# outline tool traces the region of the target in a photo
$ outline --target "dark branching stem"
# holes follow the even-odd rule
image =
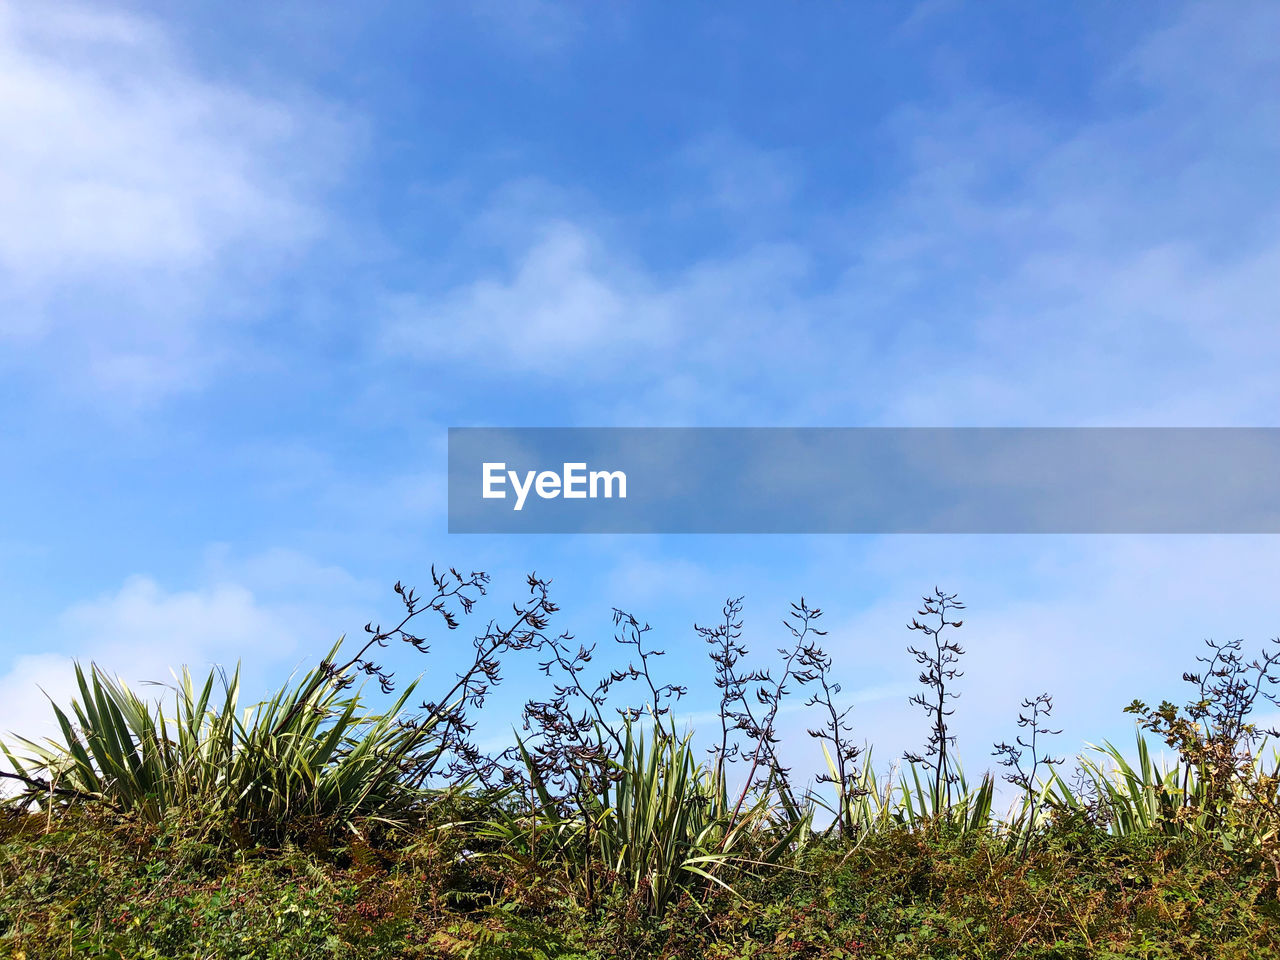
[[[678,701],[688,692],[685,686],[674,684],[658,685],[652,677],[649,658],[664,656],[664,650],[645,650],[645,636],[652,630],[648,623],[642,625],[634,616],[616,608],[613,611],[613,623],[618,630],[614,642],[634,649],[639,659],[639,665],[633,662],[613,680],[630,679],[643,680],[649,691],[650,699],[647,708],[653,719],[657,735],[671,737],[675,734],[662,719],[671,713],[670,702]],[[627,707],[619,709],[619,713],[626,721],[635,721],[641,712],[634,708]]]
[[[809,736],[828,742],[833,772],[820,774],[817,778],[818,782],[831,783],[836,786],[839,809],[838,822],[842,835],[852,839],[856,827],[850,802],[859,791],[857,763],[863,750],[851,740],[852,726],[848,721],[853,705],[840,709],[835,702],[842,689],[841,684],[831,679],[832,658],[818,647],[812,646],[802,653],[802,664],[813,677],[809,682],[818,687],[806,702],[806,706],[822,708],[826,715],[822,727],[808,729]]]
[[[1240,652],[1243,639],[1224,642],[1205,640],[1212,655],[1196,657],[1198,662],[1205,664],[1205,671],[1184,673],[1183,680],[1197,685],[1200,695],[1198,700],[1189,705],[1188,710],[1197,721],[1207,721],[1212,734],[1224,742],[1249,748],[1266,733],[1247,720],[1260,696],[1277,703],[1277,695],[1269,690],[1280,681],[1275,669],[1280,662],[1280,648],[1262,651],[1261,656],[1247,663]],[[1271,643],[1280,644],[1279,637]]]
[[[585,710],[571,726],[580,732],[592,727],[608,736],[620,751],[623,745],[614,727],[606,721],[603,711],[609,688],[614,681],[614,674],[610,674],[598,681],[593,689],[589,690],[582,684],[581,675],[595,655],[596,646],[579,645],[577,651],[571,654],[568,644],[575,639],[573,635],[566,633],[546,644],[552,655],[550,660],[540,663],[540,668],[544,675],[551,677],[554,667],[567,682],[553,686],[554,700],[545,702],[530,701],[526,708],[526,729],[530,729],[529,716],[531,711],[548,715],[567,716],[569,699],[575,699],[585,703]]]
[[[726,764],[741,759],[741,746],[732,738],[735,733],[755,726],[747,696],[751,685],[766,680],[766,675],[758,672],[738,673],[738,664],[749,652],[741,642],[743,597],[726,599],[722,612],[722,621],[713,627],[694,625],[695,631],[709,647],[709,655],[714,667],[714,683],[719,693],[718,714],[721,734],[718,745],[711,748],[714,775],[717,783],[725,783]]]
[[[543,647],[548,640],[544,632],[557,607],[549,598],[549,581],[530,574],[527,578],[530,596],[524,604],[513,604],[514,620],[505,627],[491,620],[484,631],[473,638],[474,655],[468,667],[456,675],[456,681],[441,699],[420,703],[421,715],[403,723],[431,733],[436,748],[420,756],[404,774],[410,782],[421,785],[435,772],[442,758],[449,758],[448,772],[459,777],[473,776],[488,786],[493,774],[500,771],[508,781],[512,772],[477,749],[468,739],[475,726],[469,718],[471,710],[481,708],[489,691],[501,681],[501,658],[508,653]],[[484,596],[490,577],[481,571],[465,576],[453,568],[443,573],[431,567],[432,594],[424,598],[398,581],[394,589],[404,609],[402,618],[389,630],[371,623],[364,626],[369,638],[351,659],[342,664],[322,663],[322,674],[337,688],[350,687],[358,673],[376,677],[384,694],[394,690],[394,674],[370,655],[396,639],[427,655],[431,646],[424,635],[410,629],[411,622],[426,612],[436,613],[447,630],[454,631],[460,626],[459,615],[470,615],[478,598]],[[277,729],[286,729],[289,722],[310,701],[300,700],[281,720]]]
[[[527,578],[530,596],[524,605],[513,604],[514,619],[508,627],[499,627],[495,621],[490,621],[485,632],[472,640],[475,653],[471,665],[457,676],[457,683],[439,700],[423,702],[419,708],[426,712],[417,722],[437,733],[440,749],[434,756],[419,766],[414,779],[421,784],[434,772],[437,758],[450,753],[457,759],[450,772],[456,775],[467,773],[476,775],[485,783],[496,763],[483,756],[468,740],[476,724],[469,719],[469,710],[481,708],[490,689],[501,682],[501,657],[508,653],[544,648],[548,640],[545,631],[552,615],[560,609],[549,597],[550,582],[531,573]]]
[[[582,674],[595,655],[596,646],[579,645],[577,652],[571,652],[569,633],[545,642],[543,646],[552,656],[539,665],[544,675],[557,677],[550,700],[528,700],[524,713],[524,727],[530,734],[532,772],[544,786],[557,790],[557,804],[578,803],[584,810],[590,794],[598,793],[618,776],[613,762],[625,749],[615,721],[609,723],[605,710],[615,686],[626,681],[642,682],[649,692],[644,709],[624,705],[615,711],[627,723],[646,713],[652,716],[658,737],[674,737],[670,722],[671,703],[686,695],[684,685],[659,683],[652,674],[652,660],[665,654],[646,646],[645,638],[651,628],[628,613],[614,609],[615,643],[635,650],[635,657],[622,669],[609,670],[591,688],[582,682]]]
[[[75,800],[93,800],[102,799],[96,794],[87,793],[70,788],[59,787],[51,781],[32,777],[19,773],[0,770],[0,778],[12,780],[23,784],[41,794],[59,796]]]
[[[1263,806],[1275,811],[1275,802],[1269,791],[1255,791],[1251,776],[1256,744],[1265,736],[1280,736],[1279,731],[1261,728],[1249,718],[1260,698],[1280,705],[1280,696],[1273,689],[1280,679],[1280,638],[1275,638],[1272,646],[1250,662],[1241,654],[1243,640],[1205,642],[1212,653],[1196,658],[1205,667],[1200,671],[1183,673],[1183,679],[1196,687],[1197,696],[1182,709],[1167,700],[1154,709],[1137,699],[1125,711],[1139,715],[1141,726],[1161,736],[1167,744],[1177,750],[1183,764],[1183,807],[1193,804],[1192,771],[1204,782],[1196,802],[1203,805],[1209,827],[1217,826],[1222,807],[1230,802],[1235,788],[1243,788]]]
[[[407,631],[410,621],[427,611],[438,613],[448,630],[456,630],[460,623],[450,604],[456,602],[464,615],[471,612],[478,596],[483,596],[489,580],[487,573],[475,572],[465,579],[456,569],[450,568],[447,574],[440,574],[433,565],[430,573],[435,593],[428,599],[421,599],[413,589],[405,588],[399,580],[393,588],[405,609],[404,617],[392,628],[386,631],[380,625],[366,624],[364,630],[370,637],[351,659],[340,665],[326,660],[319,667],[327,681],[342,690],[354,684],[356,672],[375,677],[384,693],[390,693],[394,688],[393,673],[368,656],[373,649],[386,647],[389,640],[400,639],[425,655],[430,649],[426,639]],[[276,732],[286,730],[300,712],[308,707],[311,701],[301,697],[282,717],[275,727]]]
[[[560,815],[570,814],[581,821],[583,848],[591,850],[591,838],[601,816],[607,815],[600,796],[623,775],[616,762],[626,749],[616,724],[606,720],[605,709],[614,686],[625,681],[642,682],[649,692],[645,708],[621,707],[615,712],[628,724],[646,712],[652,717],[657,737],[675,737],[669,718],[672,703],[686,694],[684,685],[658,683],[652,675],[652,659],[663,656],[663,651],[647,647],[645,639],[651,628],[626,612],[614,609],[615,643],[633,649],[636,657],[623,669],[608,670],[591,688],[582,682],[582,674],[594,656],[595,646],[580,645],[573,653],[570,633],[544,642],[542,648],[550,651],[550,658],[539,664],[544,675],[557,677],[551,699],[527,701],[524,713],[524,728],[531,734],[524,748],[530,800],[537,808],[549,805]],[[588,902],[593,901],[595,885],[594,867],[588,864],[583,878]]]
[[[1051,774],[1052,768],[1063,763],[1063,758],[1041,753],[1040,737],[1055,736],[1063,731],[1051,729],[1046,725],[1054,707],[1052,697],[1046,692],[1035,697],[1023,700],[1017,723],[1020,729],[1028,731],[1026,740],[1021,732],[1016,736],[1014,744],[1003,742],[994,745],[993,756],[1000,758],[998,762],[1011,771],[1003,776],[1006,781],[1025,791],[1027,816],[1022,843],[1022,855],[1026,855],[1037,813],[1037,797],[1040,786],[1040,771],[1042,767]],[[1029,751],[1030,766],[1024,768],[1023,761]]]
[[[448,574],[439,574],[433,564],[430,572],[435,594],[427,600],[420,599],[414,589],[404,587],[398,580],[393,589],[405,608],[405,615],[395,627],[385,631],[380,625],[366,624],[364,629],[370,638],[351,659],[340,666],[328,664],[328,672],[341,686],[349,686],[354,679],[347,672],[354,668],[363,673],[377,677],[384,693],[390,693],[394,686],[393,675],[367,656],[373,647],[386,648],[388,640],[395,638],[407,643],[423,654],[429,653],[430,648],[425,638],[409,633],[406,629],[410,621],[426,611],[438,612],[448,630],[455,630],[460,625],[457,617],[448,607],[450,600],[456,600],[466,615],[471,613],[477,597],[485,594],[489,578],[484,572],[474,572],[466,579],[456,569],[450,568]]]
[[[759,684],[755,692],[757,703],[765,709],[759,722],[750,707],[746,706],[739,729],[756,744],[750,758],[750,767],[741,792],[733,808],[729,822],[735,823],[752,788],[766,789],[770,786],[777,791],[788,811],[797,811],[799,807],[791,787],[788,767],[782,764],[777,752],[776,720],[779,709],[790,692],[788,685],[792,680],[803,686],[816,676],[805,664],[816,648],[811,637],[824,636],[826,632],[813,625],[821,615],[820,608],[809,608],[803,597],[782,622],[795,642],[789,647],[777,648],[784,661],[776,683],[768,671],[759,675]],[[761,765],[767,763],[769,771],[763,782],[756,781]]]
[[[946,628],[960,629],[962,620],[949,620],[950,611],[965,609],[957,594],[947,594],[935,587],[933,594],[922,597],[922,607],[909,625],[909,630],[921,632],[928,638],[929,645],[919,648],[912,646],[907,647],[922,668],[918,681],[927,689],[910,697],[910,702],[921,707],[931,719],[931,727],[924,754],[908,752],[903,755],[908,762],[917,763],[933,771],[933,814],[939,815],[951,806],[951,788],[958,779],[952,768],[949,750],[956,740],[949,734],[947,718],[955,712],[947,704],[960,696],[949,685],[964,674],[957,666],[965,651],[955,641],[942,639]],[[938,618],[936,623],[922,622],[919,618]]]
[[[608,674],[589,689],[582,681],[582,674],[595,655],[595,646],[580,645],[574,653],[568,645],[574,638],[567,633],[547,643],[552,658],[539,664],[544,675],[562,678],[553,684],[553,696],[547,700],[529,699],[524,710],[524,729],[530,733],[531,776],[543,786],[556,791],[561,806],[573,796],[585,801],[587,793],[598,793],[609,780],[609,761],[622,752],[623,742],[604,714],[604,708],[615,673]],[[573,704],[581,704],[580,711]]]

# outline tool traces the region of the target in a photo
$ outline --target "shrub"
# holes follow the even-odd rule
[[[403,826],[424,794],[402,776],[405,766],[433,746],[430,725],[402,725],[397,718],[412,690],[411,686],[383,713],[365,713],[359,693],[346,694],[323,665],[241,713],[239,669],[230,675],[214,670],[198,686],[185,668],[165,699],[150,702],[94,665],[88,673],[76,664],[78,695],[68,712],[53,704],[62,737],[42,744],[23,739],[28,755],[20,758],[7,746],[3,749],[25,788],[18,801],[42,807],[66,801],[97,801],[152,822],[193,812],[208,827],[258,841],[277,841],[291,826],[318,822],[354,830],[361,819]],[[332,664],[336,646],[325,661]]]

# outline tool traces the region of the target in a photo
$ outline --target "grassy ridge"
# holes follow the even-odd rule
[[[858,747],[816,625],[822,612],[800,600],[785,622],[791,641],[772,668],[744,667],[739,600],[726,603],[721,625],[697,630],[708,645],[721,702],[719,742],[705,757],[674,731],[671,706],[686,690],[655,679],[647,626],[618,611],[614,624],[632,662],[585,681],[594,651],[546,632],[554,611],[545,582],[529,577],[530,598],[505,626],[492,621],[474,641],[475,661],[440,700],[406,711],[413,686],[395,696],[393,676],[365,656],[393,638],[427,650],[409,622],[428,610],[454,630],[488,578],[433,574],[434,593],[424,599],[396,585],[407,613],[390,632],[370,625],[367,645],[342,665],[336,645],[319,665],[260,704],[240,704],[238,675],[215,671],[199,682],[184,670],[167,698],[149,702],[99,669],[77,670],[79,696],[65,709],[55,707],[61,738],[6,749],[17,787],[0,820],[0,949],[10,956],[199,957],[1122,957],[1280,956],[1280,763],[1248,715],[1274,684],[1280,653],[1245,661],[1238,642],[1211,645],[1188,706],[1131,704],[1140,726],[1132,755],[1106,744],[1076,759],[1074,773],[1045,751],[1051,696],[1027,698],[1015,742],[994,749],[1021,798],[1006,815],[994,810],[995,776],[965,780],[947,727],[960,658],[956,596],[934,591],[910,625],[929,640],[911,651],[922,667],[920,703],[934,722],[927,743],[886,779]],[[500,657],[538,651],[554,692],[525,706],[527,734],[501,755],[488,756],[469,742],[474,714],[500,676]],[[799,789],[780,758],[774,717],[797,690],[824,720],[813,730],[827,763],[817,783]],[[353,688],[359,676],[376,676],[387,696],[379,708]],[[1150,736],[1174,757],[1165,767],[1155,763]],[[626,689],[640,690],[641,702],[614,706]]]
[[[357,841],[332,847],[231,850],[196,841],[178,824],[157,825],[83,813],[66,816],[50,830],[37,818],[7,821],[0,849],[0,923],[4,954],[16,957],[387,957],[709,957],[1280,957],[1280,921],[1272,872],[1257,860],[1179,838],[1147,833],[1116,837],[1089,828],[1053,830],[1022,859],[983,835],[894,829],[878,833],[852,851],[817,843],[773,874],[738,878],[736,895],[712,888],[705,897],[681,896],[658,918],[648,913],[645,893],[615,885],[593,909],[583,908],[553,866],[461,857],[465,836],[426,830],[370,846]]]

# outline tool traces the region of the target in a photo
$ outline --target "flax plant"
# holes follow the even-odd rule
[[[8,746],[2,748],[25,792],[19,799],[37,805],[91,799],[154,822],[183,810],[198,813],[200,821],[260,839],[277,839],[292,823],[321,820],[353,831],[364,818],[391,824],[404,823],[423,792],[406,784],[402,770],[434,749],[431,727],[400,724],[398,717],[412,691],[411,686],[383,713],[364,712],[359,693],[346,694],[326,668],[312,670],[263,701],[241,710],[239,667],[229,674],[213,669],[200,684],[185,667],[162,700],[150,701],[95,666],[88,671],[76,664],[77,695],[68,710],[52,705],[62,738],[38,742],[19,738],[14,745],[27,751],[21,758]],[[336,645],[324,663],[332,663]]]
[[[735,811],[723,780],[697,758],[688,737],[675,738],[656,723],[648,735],[635,733],[632,721],[623,721],[620,750],[603,782],[564,798],[556,799],[540,778],[538,765],[521,744],[520,749],[527,767],[529,802],[506,808],[482,830],[483,835],[502,844],[497,856],[527,865],[552,863],[562,870],[571,891],[586,902],[592,900],[596,876],[604,876],[623,889],[651,915],[659,915],[681,896],[712,887],[733,891],[728,874],[735,870],[776,864],[797,841],[803,827],[791,824],[779,829],[769,796],[759,796]]]
[[[813,802],[832,815],[833,819],[821,836],[841,835],[854,846],[881,832],[903,829],[918,831],[940,828],[963,833],[996,829],[998,825],[994,816],[994,779],[987,773],[976,786],[971,785],[958,764],[954,764],[949,795],[938,795],[933,767],[907,762],[905,769],[892,768],[884,778],[876,774],[869,752],[865,764],[847,790],[838,792],[834,803],[815,794],[811,795]],[[837,771],[837,765],[824,744],[824,756],[832,777]]]

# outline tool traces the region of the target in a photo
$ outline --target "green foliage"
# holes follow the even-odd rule
[[[1053,781],[1053,798],[1061,807],[1078,812],[1092,810],[1111,832],[1122,836],[1151,831],[1176,833],[1195,828],[1198,820],[1190,803],[1202,782],[1193,771],[1182,764],[1157,763],[1140,729],[1135,736],[1134,762],[1109,741],[1100,746],[1090,745],[1091,754],[1080,757],[1077,765],[1084,779],[1081,788],[1073,789],[1057,774]]]
[[[643,734],[636,738],[631,721],[624,724],[621,755],[613,761],[599,794],[581,781],[571,803],[557,802],[542,784],[532,759],[520,744],[533,793],[530,802],[499,809],[499,815],[487,824],[482,835],[501,844],[499,856],[518,864],[555,863],[565,873],[570,891],[588,904],[594,900],[601,876],[610,879],[652,915],[661,914],[679,895],[699,892],[709,884],[732,891],[724,876],[728,870],[773,865],[797,842],[808,821],[777,829],[767,797],[761,797],[734,815],[724,782],[696,759],[688,737],[676,740],[656,724],[647,742]]]
[[[816,795],[813,800],[832,815],[832,821],[822,836],[833,839],[838,832],[855,845],[878,833],[900,829],[923,830],[943,828],[952,833],[998,830],[1001,825],[994,820],[994,780],[988,773],[976,787],[972,786],[957,763],[953,759],[954,782],[940,794],[937,778],[920,764],[908,762],[904,768],[882,779],[876,773],[869,753],[856,781],[839,792],[835,804],[829,804]],[[835,766],[824,744],[828,769],[834,771]]]
[[[1269,759],[1261,752],[1239,768],[1225,787],[1215,787],[1203,763],[1181,757],[1157,761],[1142,730],[1138,729],[1131,758],[1110,742],[1090,747],[1090,753],[1077,759],[1082,781],[1074,788],[1056,774],[1048,784],[1050,801],[1062,811],[1089,816],[1117,836],[1155,832],[1170,835],[1191,835],[1236,847],[1260,849],[1269,846],[1277,827],[1276,769],[1280,766],[1280,756],[1273,754]]]
[[[627,724],[622,754],[612,786],[607,784],[597,807],[595,838],[600,861],[637,895],[645,891],[652,913],[661,913],[680,891],[699,889],[698,879],[732,890],[720,876],[725,865],[745,866],[753,855],[760,857],[751,863],[775,865],[803,830],[803,823],[770,834],[770,809],[766,795],[734,816],[723,781],[712,776],[708,768],[695,759],[688,737],[678,740],[655,730],[648,748],[643,737],[633,739],[631,724]]]
[[[329,673],[319,667],[266,700],[240,711],[239,668],[230,676],[213,670],[199,686],[184,668],[167,701],[149,702],[95,666],[88,674],[76,665],[78,696],[67,711],[53,705],[62,738],[41,743],[19,740],[29,753],[21,758],[4,746],[10,765],[30,779],[20,801],[45,806],[68,798],[102,801],[118,812],[134,814],[152,822],[193,812],[207,826],[257,840],[277,840],[292,825],[320,822],[352,829],[360,818],[403,825],[423,793],[407,784],[401,769],[433,745],[430,727],[400,725],[397,718],[413,689],[412,685],[381,715],[363,712],[359,694],[344,695]]]
[[[148,701],[97,668],[76,671],[78,695],[66,709],[54,706],[60,738],[3,749],[22,792],[0,810],[0,956],[36,957],[493,958],[608,960],[613,958],[914,957],[1280,957],[1280,759],[1257,751],[1263,733],[1246,718],[1280,653],[1245,664],[1235,643],[1216,646],[1190,707],[1132,705],[1141,722],[1133,751],[1090,746],[1070,784],[1032,742],[996,746],[1015,767],[1021,798],[1006,817],[996,814],[994,777],[968,782],[952,752],[945,720],[957,647],[940,643],[920,654],[934,675],[934,731],[927,754],[881,775],[852,743],[828,656],[809,640],[818,610],[806,606],[780,680],[741,667],[739,605],[726,604],[724,625],[709,631],[722,696],[720,742],[709,765],[674,731],[669,703],[684,687],[654,682],[640,622],[619,614],[642,665],[608,673],[594,689],[577,679],[592,650],[557,646],[540,633],[553,610],[543,581],[529,578],[536,598],[508,631],[491,627],[476,640],[476,663],[421,721],[401,719],[413,685],[381,711],[366,707],[345,670],[391,680],[362,656],[423,610],[442,611],[449,629],[457,625],[444,600],[485,580],[452,574],[425,605],[398,585],[407,618],[391,632],[378,631],[347,668],[335,668],[336,645],[320,666],[261,702],[241,707],[239,672],[195,679],[185,669],[161,701]],[[465,707],[477,707],[497,675],[496,651],[549,646],[565,682],[550,701],[529,703],[532,747],[517,739],[514,771],[471,747]],[[828,766],[816,789],[798,790],[777,755],[774,718],[790,683],[813,687],[830,720],[817,732]],[[609,688],[628,679],[645,679],[650,699],[615,728],[604,720]],[[444,770],[452,785],[436,792],[422,786],[428,772]],[[750,772],[730,791],[726,769],[730,758]],[[1160,737],[1175,756],[1158,760],[1143,731]]]
[[[484,841],[460,823],[421,823],[392,843],[372,844],[353,837],[335,846],[249,851],[203,842],[184,824],[155,824],[83,806],[56,814],[16,814],[0,824],[0,955],[31,960],[59,957],[440,958],[559,960],[806,958],[1134,957],[1280,958],[1280,913],[1273,870],[1257,857],[1193,839],[1146,832],[1117,837],[1081,821],[1058,820],[1024,858],[991,833],[891,828],[869,835],[853,850],[819,840],[784,860],[789,869],[738,873],[732,894],[716,886],[677,894],[662,916],[639,910],[627,891],[615,886],[592,908],[548,896],[491,859],[457,856]]]

